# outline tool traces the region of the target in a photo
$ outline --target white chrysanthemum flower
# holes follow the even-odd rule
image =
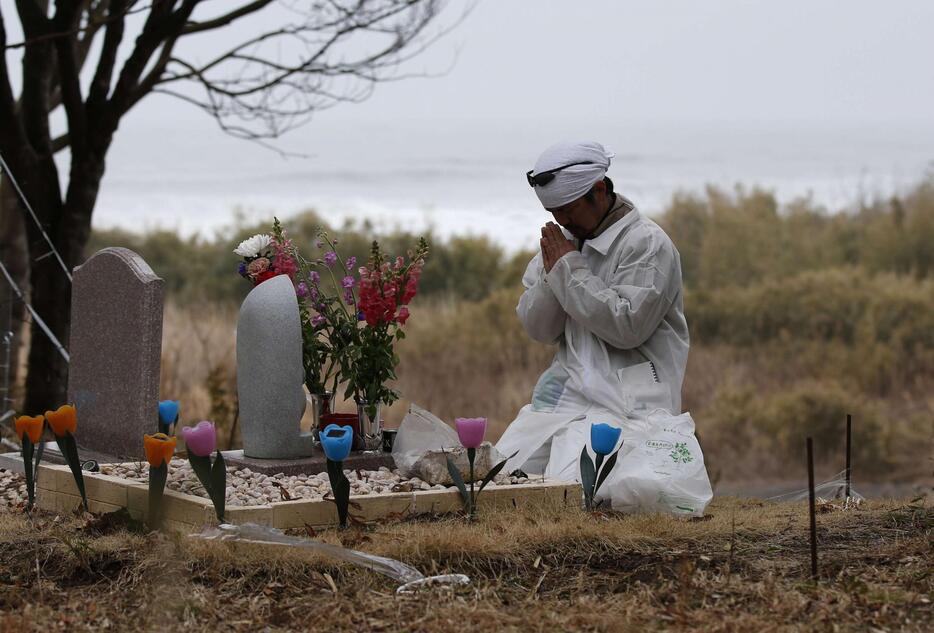
[[[238,255],[244,257],[255,257],[264,253],[271,243],[272,239],[269,235],[263,234],[257,234],[241,242],[237,248],[233,252]]]

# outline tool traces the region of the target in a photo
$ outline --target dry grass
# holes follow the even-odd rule
[[[437,589],[412,597],[394,597],[392,583],[377,575],[301,552],[130,532],[113,521],[0,513],[0,630],[181,630],[194,627],[206,630],[415,630],[419,631],[560,630],[759,630],[927,630],[932,617],[934,511],[918,502],[873,502],[857,510],[820,515],[821,577],[817,584],[807,580],[807,526],[805,505],[717,499],[706,521],[687,521],[670,517],[589,515],[550,507],[483,513],[475,525],[453,518],[386,523],[363,531],[327,532],[318,538],[401,560],[427,573],[466,573],[474,580],[469,588]]]
[[[886,394],[874,393],[849,380],[856,369],[865,370],[864,349],[842,343],[784,340],[747,348],[693,341],[683,392],[683,406],[693,414],[712,478],[725,483],[789,480],[788,464],[802,468],[804,435],[815,436],[818,474],[822,479],[843,469],[843,426],[846,412],[855,414],[854,459],[858,482],[918,482],[930,478],[934,439],[934,383],[928,373],[917,371],[915,382]],[[411,401],[428,408],[443,419],[480,415],[490,418],[490,436],[496,439],[530,397],[535,381],[553,357],[553,348],[530,341],[515,316],[516,290],[500,290],[482,302],[437,302],[416,304],[398,351],[401,358],[398,386],[404,398],[383,413],[390,427],[398,425]],[[214,419],[227,437],[236,410],[235,347],[236,308],[209,304],[183,308],[170,303],[166,308],[163,349],[162,397],[182,399],[183,420]],[[339,400],[336,410],[353,411],[355,405]]]

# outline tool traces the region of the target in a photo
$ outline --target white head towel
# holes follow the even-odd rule
[[[532,187],[546,210],[559,207],[574,201],[586,194],[595,183],[603,179],[615,154],[606,150],[599,142],[578,142],[576,143],[558,143],[545,150],[539,157],[534,166],[533,175],[576,163],[588,162],[592,164],[578,164],[555,172],[555,178],[545,185]]]

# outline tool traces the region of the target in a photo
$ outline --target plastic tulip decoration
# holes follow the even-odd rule
[[[175,450],[177,440],[175,436],[170,437],[163,433],[157,433],[153,435],[144,435],[144,449],[150,466],[149,473],[149,485],[148,492],[149,512],[148,516],[150,528],[156,529],[160,527],[162,520],[162,499],[167,478],[168,468]]]
[[[597,492],[615,465],[620,449],[613,451],[621,435],[621,429],[604,423],[591,425],[591,445],[596,456],[596,464],[591,460],[586,444],[582,450],[580,462],[581,481],[587,510],[595,510],[594,499]],[[608,454],[610,458],[603,462]]]
[[[53,433],[60,451],[72,473],[77,487],[81,495],[86,512],[88,509],[88,505],[82,470],[77,451],[76,441],[74,435],[77,429],[77,412],[74,405],[61,405],[56,411],[45,411],[45,417]]]
[[[40,442],[44,426],[44,416],[20,416],[14,421],[14,426],[21,443],[27,489],[27,509],[31,509],[35,501],[35,473],[39,460],[38,456],[34,461],[35,448]]]
[[[475,517],[477,501],[481,492],[505,466],[509,459],[516,455],[518,451],[492,468],[482,480],[479,489],[475,490],[475,466],[476,450],[483,442],[487,425],[487,418],[455,418],[455,425],[460,443],[466,448],[469,466],[469,492],[458,468],[449,455],[446,459],[449,475],[461,494],[462,500],[471,520]]]
[[[320,435],[320,440],[327,459],[327,470],[332,492],[337,509],[341,528],[346,528],[349,506],[350,484],[343,472],[343,462],[350,453],[353,440],[353,431],[351,427],[334,424],[329,424]]]
[[[168,435],[172,434],[178,421],[180,405],[180,401],[166,400],[158,402],[158,428],[159,432]]]
[[[186,444],[189,462],[202,485],[207,492],[214,506],[218,521],[224,523],[226,488],[226,466],[221,452],[216,450],[217,440],[216,428],[213,422],[207,421],[202,421],[193,427],[185,427],[181,429],[181,434]],[[211,454],[216,451],[216,456],[212,466],[211,460]]]

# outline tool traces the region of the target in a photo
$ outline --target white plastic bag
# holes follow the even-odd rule
[[[590,445],[590,428],[593,423],[606,423],[621,429],[622,444],[616,465],[595,496],[598,501],[609,502],[613,510],[624,512],[661,512],[702,517],[705,508],[712,498],[712,491],[704,464],[702,452],[694,434],[694,422],[689,413],[673,416],[660,408],[647,417],[623,418],[606,410],[592,409],[573,418],[570,414],[539,413],[525,407],[497,445],[501,452],[522,450],[506,468],[521,468],[525,460],[546,442],[550,442],[550,456],[544,475],[550,479],[580,482],[580,458],[583,447]]]
[[[694,434],[695,424],[688,412],[677,416],[663,415],[651,416],[632,428],[632,433],[624,433],[624,441],[615,467],[599,491],[597,498],[609,498],[613,510],[625,512],[661,512],[693,516],[702,516],[713,495],[701,449]]]
[[[456,431],[428,411],[412,403],[399,428],[393,446],[392,456],[396,466],[404,476],[410,476],[417,461],[431,450],[450,449],[461,446]]]

